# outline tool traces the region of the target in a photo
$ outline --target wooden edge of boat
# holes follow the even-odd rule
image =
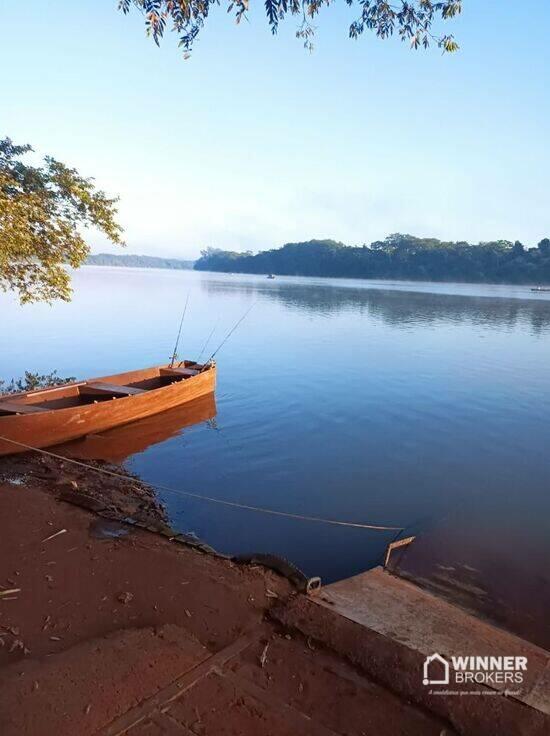
[[[173,366],[169,364],[111,375],[13,394],[0,395],[0,455],[24,452],[25,448],[13,444],[2,439],[11,440],[33,447],[47,447],[81,437],[92,432],[98,432],[131,422],[169,409],[215,391],[216,367],[214,362],[202,365],[192,361],[180,361]]]

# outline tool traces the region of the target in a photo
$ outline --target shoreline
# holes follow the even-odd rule
[[[548,685],[539,685],[530,705],[508,698],[491,698],[491,710],[472,698],[465,713],[461,698],[427,697],[417,676],[424,648],[438,643],[406,634],[404,641],[398,630],[412,631],[419,617],[410,604],[418,598],[423,611],[444,609],[481,633],[486,645],[501,647],[519,641],[379,569],[328,586],[312,597],[299,592],[284,577],[256,564],[237,564],[193,539],[171,537],[165,513],[151,489],[132,476],[112,484],[83,469],[73,476],[65,466],[22,455],[3,460],[0,470],[0,512],[4,528],[0,540],[0,729],[5,736],[43,736],[43,721],[59,736],[72,735],[76,721],[83,736],[225,734],[359,736],[367,732],[413,736],[487,733],[487,723],[506,725],[508,734],[544,734],[550,723]],[[352,595],[354,614],[338,607],[361,578],[376,592],[364,615],[364,596]],[[548,654],[523,641],[540,664],[542,671]],[[378,605],[382,614],[368,620]],[[454,647],[452,631],[446,639]]]
[[[126,733],[127,719],[141,721],[152,696],[158,698],[187,672],[197,678],[197,703],[181,718],[181,734],[251,733],[288,736],[292,733],[336,734],[337,721],[329,731],[322,719],[351,720],[357,726],[345,732],[360,735],[359,724],[370,723],[379,733],[389,714],[402,734],[439,736],[444,725],[440,718],[427,714],[366,677],[358,678],[350,664],[328,649],[293,630],[282,627],[270,615],[271,609],[301,595],[281,576],[258,565],[236,564],[196,545],[178,544],[163,535],[104,517],[63,500],[68,495],[101,490],[80,478],[78,489],[72,486],[73,478],[57,477],[48,470],[40,480],[41,462],[23,481],[20,474],[0,481],[0,512],[5,527],[0,539],[0,728],[3,736],[44,736],[43,722],[58,736],[73,735],[75,721],[81,734]],[[118,489],[109,491],[104,504],[117,505]],[[319,710],[324,716],[314,729],[309,722]],[[227,717],[232,723],[230,730],[223,730]],[[275,700],[267,692],[280,691]],[[140,494],[129,505],[144,499]],[[305,701],[298,708],[295,698]]]
[[[530,289],[534,293],[544,294],[550,292],[550,282],[541,284],[537,282],[514,283],[497,281],[462,281],[454,279],[444,280],[431,280],[386,278],[388,279],[352,276],[297,274],[285,274],[272,271],[274,276],[282,278],[301,278],[346,281],[356,281],[362,283],[374,282],[389,285],[400,286],[404,284],[419,285],[448,285],[452,284],[475,287],[492,286]],[[220,271],[214,271],[205,269],[185,268],[174,268],[158,266],[143,266],[119,264],[84,263],[78,270],[85,268],[119,268],[131,270],[190,272],[201,274],[211,274],[215,275],[222,274],[230,276],[255,276],[259,278],[266,278],[270,272]]]
[[[154,489],[140,480],[138,476],[127,471],[124,465],[89,459],[85,463],[90,466],[115,472],[124,478],[97,474],[81,466],[68,462],[46,455],[35,453],[22,453],[0,458],[0,484],[23,485],[29,486],[38,485],[40,489],[54,496],[81,506],[97,513],[101,510],[122,521],[126,518],[145,524],[156,525],[160,528],[167,525],[167,514],[163,504],[158,501]]]

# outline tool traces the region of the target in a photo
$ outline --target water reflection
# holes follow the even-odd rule
[[[530,299],[526,290],[526,299],[438,293],[397,289],[342,286],[333,283],[329,285],[305,284],[298,282],[278,282],[274,285],[257,282],[244,283],[238,282],[239,291],[252,297],[278,301],[286,308],[319,316],[328,316],[347,311],[353,312],[358,315],[377,319],[390,326],[405,327],[409,325],[457,324],[465,322],[480,326],[513,328],[518,326],[530,329],[535,336],[550,329],[550,299]],[[202,281],[201,286],[210,296],[234,293],[237,284],[215,279]]]
[[[216,414],[216,406],[214,394],[210,394],[172,409],[123,426],[117,427],[98,434],[90,434],[82,438],[56,447],[54,451],[73,458],[102,460],[114,463],[120,463],[131,456],[142,453],[148,448],[166,441],[181,434],[184,428],[206,421],[213,421]]]

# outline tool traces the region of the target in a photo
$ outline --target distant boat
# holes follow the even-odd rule
[[[273,274],[268,274],[267,278],[270,279],[275,279],[275,275]]]
[[[214,362],[203,365],[190,361],[181,361],[175,366],[165,365],[67,384],[56,387],[0,396],[0,456],[23,452],[28,449],[6,441],[1,437],[33,447],[40,448],[52,446],[93,433],[99,432],[132,422],[159,413],[214,392],[216,380],[216,367]]]
[[[531,291],[536,292],[550,292],[550,288],[538,287],[533,287],[532,286]]]

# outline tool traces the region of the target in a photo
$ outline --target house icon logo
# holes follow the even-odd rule
[[[423,665],[423,685],[449,685],[450,666],[447,660],[436,652],[426,658]]]

